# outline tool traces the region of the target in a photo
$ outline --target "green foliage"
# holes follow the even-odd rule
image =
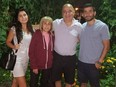
[[[110,51],[105,59],[103,63],[100,71],[101,75],[101,87],[115,87],[116,83],[115,80],[116,82],[116,52],[115,48],[116,50],[116,45],[113,45],[112,49]]]
[[[1,53],[2,53],[7,50],[7,48],[5,44],[6,36],[7,24],[9,19],[9,15],[8,11],[9,9],[9,5],[8,7],[9,2],[4,2],[4,4],[1,0],[0,6],[0,10],[1,8],[0,13],[0,55],[1,57]]]
[[[109,73],[106,77],[106,79],[102,79],[100,83],[101,83],[101,87],[115,87],[115,81],[114,77],[115,79],[114,75],[110,74]]]
[[[0,57],[3,52],[7,51],[7,47],[5,43],[5,42],[7,35],[6,31],[8,30],[8,24],[12,19],[13,14],[14,16],[15,9],[16,9],[22,6],[26,8],[28,10],[30,18],[32,24],[38,24],[41,18],[42,17],[47,15],[52,17],[54,19],[59,18],[61,17],[61,13],[62,5],[67,2],[71,3],[75,0],[0,0]],[[112,58],[116,58],[116,24],[116,15],[115,17],[116,11],[115,6],[116,0],[92,0],[92,1],[96,8],[97,12],[97,18],[103,21],[108,25],[110,29],[111,39],[111,49],[108,54],[108,56],[106,59],[103,65],[106,68],[102,69],[102,76],[105,78],[101,80],[101,83],[102,87],[114,87],[114,80],[116,76],[114,76],[114,73],[116,73],[116,69],[112,67],[116,64],[113,60],[113,64],[107,62],[109,58],[108,57]],[[2,84],[7,81],[11,81],[12,77],[11,79],[10,73],[0,69],[0,84]],[[27,76],[27,81],[29,81],[29,71],[28,69]],[[107,71],[108,71],[108,73],[104,72]],[[110,60],[112,60],[111,58]]]
[[[105,77],[109,74],[111,74],[115,76],[116,62],[116,58],[112,57],[107,57],[104,61],[101,68],[101,72],[102,78],[107,78]]]
[[[3,87],[7,87],[6,86],[6,82],[9,82],[7,84],[8,84],[12,83],[10,82],[12,79],[11,75],[9,71],[6,71],[0,68],[0,86],[3,85]]]
[[[112,46],[112,47],[108,53],[107,56],[114,57],[116,58],[116,46],[115,42]]]

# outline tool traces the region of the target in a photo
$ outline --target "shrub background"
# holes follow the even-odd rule
[[[16,9],[22,6],[26,8],[28,10],[30,18],[32,24],[38,24],[40,20],[40,18],[46,15],[48,15],[52,17],[53,19],[60,18],[61,16],[61,9],[63,4],[68,3],[75,4],[75,1],[77,0],[0,0],[0,57],[3,52],[7,51],[7,47],[5,43],[6,38],[7,34],[6,32],[8,29],[9,22],[12,20],[12,16],[14,15],[15,8]],[[108,25],[110,29],[111,39],[111,47],[109,52],[106,58],[106,59],[103,64],[104,68],[102,66],[101,73],[101,87],[116,87],[116,60],[115,62],[116,56],[116,15],[116,11],[115,6],[116,0],[91,0],[91,2],[95,5],[97,13],[97,19],[99,19],[103,21]],[[8,87],[7,84],[8,83],[9,85],[12,79],[12,75],[11,77],[10,72],[3,70],[0,67],[0,86],[3,85],[5,85],[2,87]],[[29,71],[28,69],[27,76],[27,81],[29,81]],[[114,60],[110,59],[113,58]],[[110,62],[107,61],[109,60]]]

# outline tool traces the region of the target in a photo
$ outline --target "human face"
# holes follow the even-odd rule
[[[42,25],[44,25],[42,27],[43,31],[48,32],[52,29],[51,28],[52,24],[48,21],[43,21]]]
[[[68,6],[64,6],[62,12],[62,14],[65,22],[66,21],[71,22],[73,19],[74,15],[74,11],[73,7],[66,5]]]
[[[20,11],[18,15],[18,21],[22,24],[26,24],[28,21],[28,16],[26,12],[24,11]]]
[[[90,21],[92,21],[95,17],[96,13],[93,9],[92,7],[87,7],[83,9],[83,16],[87,22]]]

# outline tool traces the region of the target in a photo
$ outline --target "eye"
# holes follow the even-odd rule
[[[19,13],[19,17],[22,17],[21,13],[20,15]]]
[[[27,14],[22,15],[25,16],[27,16]]]
[[[71,13],[72,11],[73,10],[69,10],[67,11],[63,11],[63,13]]]

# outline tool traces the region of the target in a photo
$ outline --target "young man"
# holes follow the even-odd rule
[[[78,68],[78,79],[80,83],[80,87],[87,87],[88,80],[90,83],[91,87],[100,87],[99,80],[99,69],[101,66],[102,62],[103,62],[106,55],[109,49],[109,45],[110,43],[109,39],[110,39],[108,26],[106,24],[99,20],[95,19],[96,12],[94,7],[90,4],[86,4],[83,9],[83,17],[84,17],[86,21],[83,25],[83,29],[84,28],[82,32],[81,31],[80,40],[80,49],[79,53]]]
[[[65,4],[62,9],[62,14],[63,18],[54,20],[53,25],[54,32],[55,36],[55,42],[54,47],[55,53],[54,51],[53,67],[53,80],[55,81],[55,85],[56,87],[60,87],[62,86],[61,82],[62,74],[64,74],[65,81],[66,83],[66,87],[72,87],[72,85],[74,82],[75,71],[76,59],[76,55],[75,57],[76,51],[76,47],[78,42],[79,42],[78,38],[80,34],[82,26],[78,21],[79,20],[75,20],[74,17],[75,12],[73,6],[70,4]]]

